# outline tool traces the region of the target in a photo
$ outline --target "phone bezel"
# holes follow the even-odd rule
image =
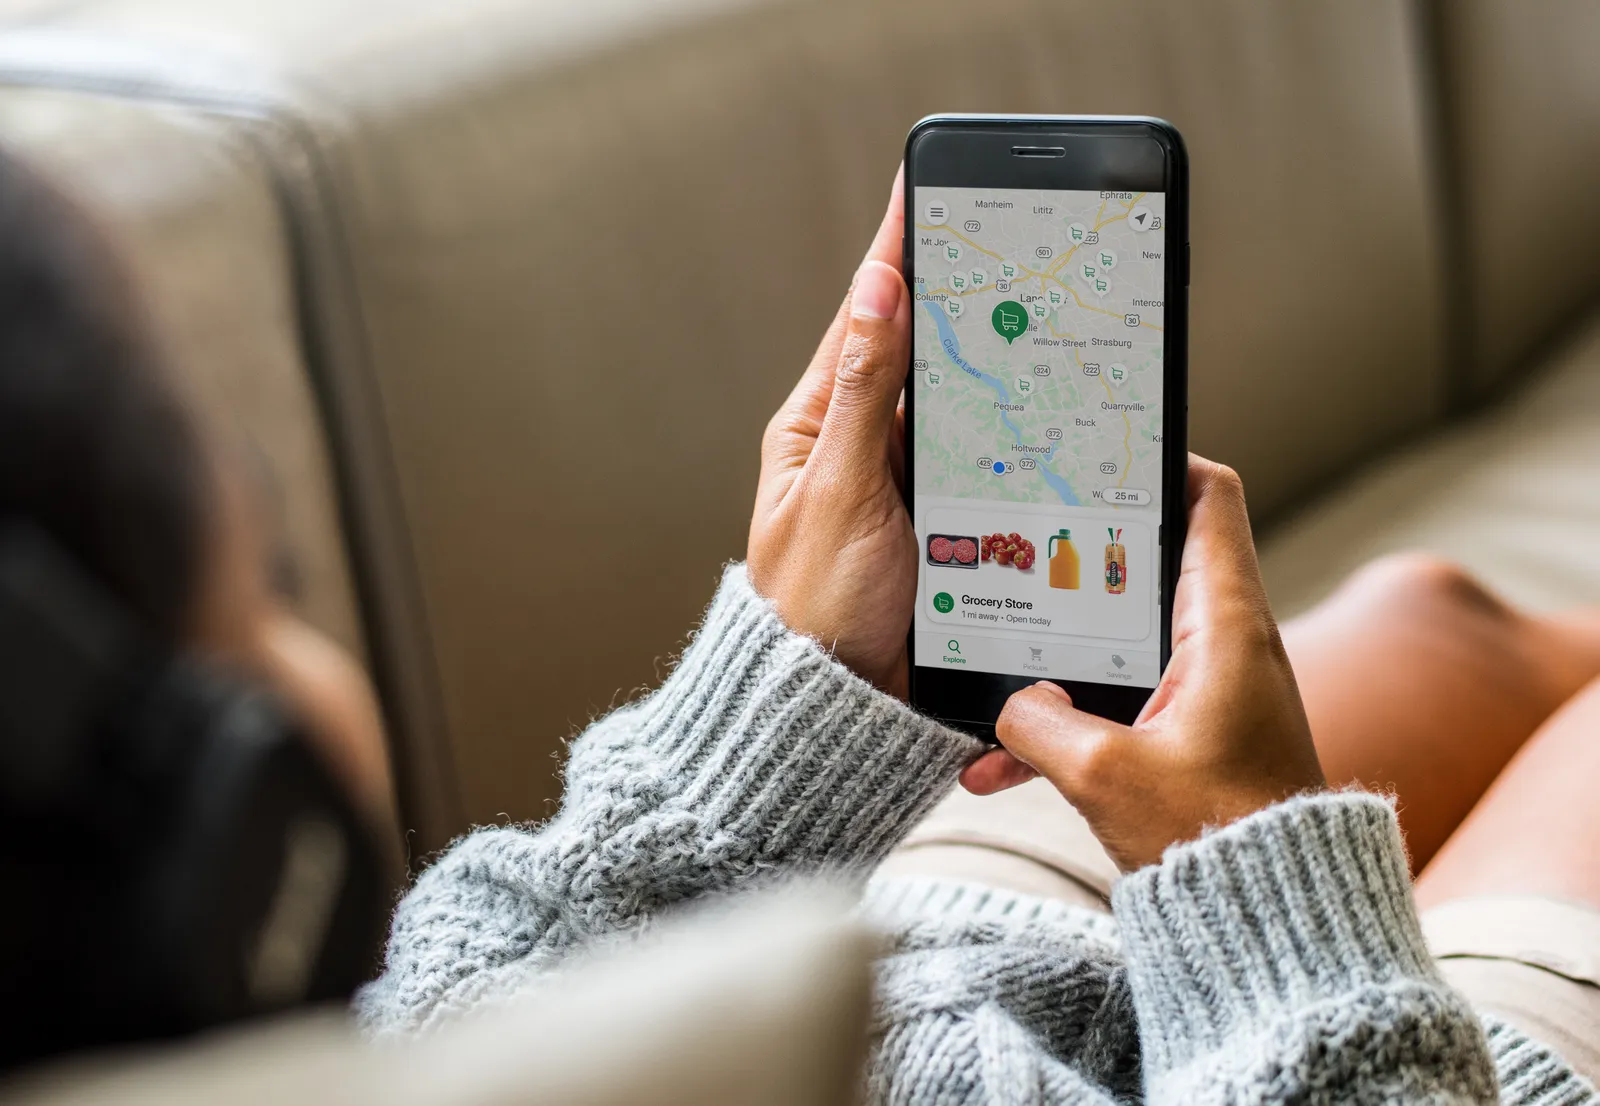
[[[908,287],[916,286],[910,238],[916,232],[915,201],[917,185],[997,188],[1149,190],[1150,154],[1133,152],[1129,139],[1151,140],[1159,152],[1162,190],[1165,196],[1163,443],[1162,471],[1160,668],[1163,674],[1171,655],[1171,607],[1181,563],[1187,516],[1187,407],[1188,161],[1182,138],[1170,123],[1150,117],[941,115],[923,118],[909,131],[905,151],[905,234],[902,240],[902,267]],[[993,741],[999,711],[1012,693],[1041,681],[1031,677],[917,666],[914,621],[908,636],[911,705],[953,727]],[[1051,680],[1070,694],[1077,708],[1124,723],[1133,722],[1155,689],[1067,680]],[[915,395],[907,371],[904,496],[912,512],[915,469],[913,427]],[[1064,147],[1065,155],[1051,158],[1023,158],[1012,155],[1012,145]],[[930,152],[925,146],[930,135],[937,135],[943,145]]]

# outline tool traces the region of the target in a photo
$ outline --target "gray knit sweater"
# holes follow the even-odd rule
[[[1442,983],[1419,933],[1397,823],[1389,806],[1374,797],[1342,794],[1289,801],[1186,845],[1116,884],[1112,917],[977,886],[893,879],[865,882],[864,908],[895,936],[880,969],[869,1098],[894,1103],[1067,1103],[1596,1102],[1595,1091],[1547,1049],[1502,1023],[1478,1016]],[[676,905],[769,882],[777,875],[824,871],[867,876],[980,750],[973,740],[935,724],[857,679],[814,642],[788,631],[735,566],[677,667],[659,691],[596,722],[572,745],[564,806],[542,827],[483,828],[461,839],[420,877],[395,914],[384,974],[358,997],[361,1018],[379,1036],[425,1030],[488,998],[505,996],[583,946],[637,930]]]

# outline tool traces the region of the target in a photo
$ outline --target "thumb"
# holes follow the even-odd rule
[[[895,267],[871,258],[860,267],[851,295],[849,324],[834,377],[832,393],[817,448],[846,464],[883,465],[887,440],[892,430],[908,364],[910,305],[904,281]]]
[[[1271,616],[1252,535],[1242,482],[1233,470],[1190,453],[1188,465],[1189,512],[1183,556],[1183,583],[1192,586],[1180,587],[1184,600],[1192,598],[1203,605],[1219,601],[1239,606],[1270,622]]]
[[[1077,710],[1067,692],[1051,682],[1042,682],[1012,694],[996,723],[996,737],[1006,750],[1048,779],[1072,802],[1093,788],[1096,775],[1106,763],[1128,728],[1118,723]]]

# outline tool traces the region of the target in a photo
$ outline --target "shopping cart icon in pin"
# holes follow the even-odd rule
[[[1016,330],[1020,328],[1022,321],[1021,317],[1005,310],[1001,307],[999,314],[1002,327],[1006,330]]]

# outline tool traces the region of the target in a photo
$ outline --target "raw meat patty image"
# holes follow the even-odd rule
[[[977,537],[957,534],[929,534],[926,539],[926,550],[927,562],[931,565],[977,571],[980,551]]]

